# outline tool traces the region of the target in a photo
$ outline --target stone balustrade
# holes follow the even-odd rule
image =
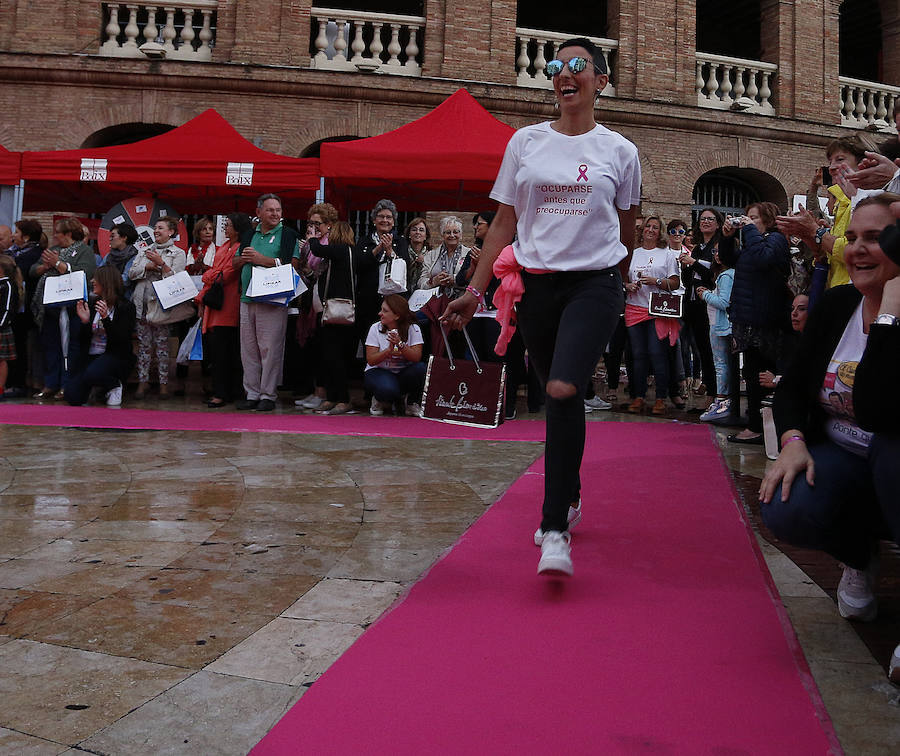
[[[860,80],[844,77],[839,77],[841,101],[841,120],[843,126],[887,133],[897,133],[896,126],[892,118],[894,104],[900,99],[900,88],[880,83]]]
[[[696,82],[697,104],[701,107],[742,111],[766,115],[775,115],[775,109],[771,102],[772,88],[779,67],[775,64],[696,52]]]
[[[546,74],[545,69],[547,62],[555,58],[559,45],[573,36],[569,34],[563,34],[540,30],[516,27],[516,56],[517,84],[520,86],[552,89],[552,81]],[[603,54],[610,76],[610,82],[601,94],[605,96],[615,96],[614,55],[618,47],[618,41],[594,37],[589,37]]]
[[[422,17],[312,7],[311,12],[311,32],[316,53],[310,60],[310,68],[329,70],[374,72],[411,76],[421,76],[422,45],[426,19]]]
[[[217,0],[166,0],[159,4],[102,3],[104,43],[100,46],[99,54],[105,56],[141,58],[145,55],[139,48],[146,43],[156,43],[162,47],[166,59],[201,61],[209,61],[215,36]]]

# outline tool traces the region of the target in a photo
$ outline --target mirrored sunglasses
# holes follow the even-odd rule
[[[577,74],[586,69],[591,62],[587,59],[582,57],[573,57],[564,63],[560,60],[556,59],[549,61],[546,66],[546,72],[550,77],[554,77],[560,74],[566,65],[573,74]]]
[[[669,236],[670,235],[680,235],[682,236],[686,234],[686,230],[682,228],[677,228],[679,229],[673,229],[668,231]]]

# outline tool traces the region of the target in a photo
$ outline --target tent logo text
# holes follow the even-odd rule
[[[107,180],[107,160],[103,159],[81,158],[80,181],[91,182],[102,182]]]
[[[229,162],[227,166],[226,181],[226,185],[252,186],[254,163],[243,163]]]

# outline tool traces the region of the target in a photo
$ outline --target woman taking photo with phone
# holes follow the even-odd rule
[[[569,531],[581,518],[580,470],[585,440],[584,395],[588,381],[614,329],[623,306],[622,278],[618,265],[627,265],[634,232],[635,211],[640,199],[641,170],[635,145],[594,121],[594,101],[608,83],[606,61],[590,40],[580,37],[564,42],[547,68],[559,106],[559,119],[519,129],[509,142],[491,197],[500,203],[487,236],[477,269],[465,293],[450,303],[441,320],[456,329],[469,323],[491,278],[495,260],[505,268],[494,302],[522,291],[515,315],[531,360],[546,391],[545,485],[541,522],[534,539],[542,548],[538,573],[572,575]]]

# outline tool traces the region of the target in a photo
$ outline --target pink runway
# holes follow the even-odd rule
[[[545,579],[535,574],[539,551],[532,543],[542,492],[542,463],[536,463],[382,619],[373,626],[321,677],[252,752],[257,756],[281,754],[564,753],[840,753],[840,748],[708,429],[693,426],[607,423],[589,423],[583,480],[585,518],[573,535],[574,579]]]

